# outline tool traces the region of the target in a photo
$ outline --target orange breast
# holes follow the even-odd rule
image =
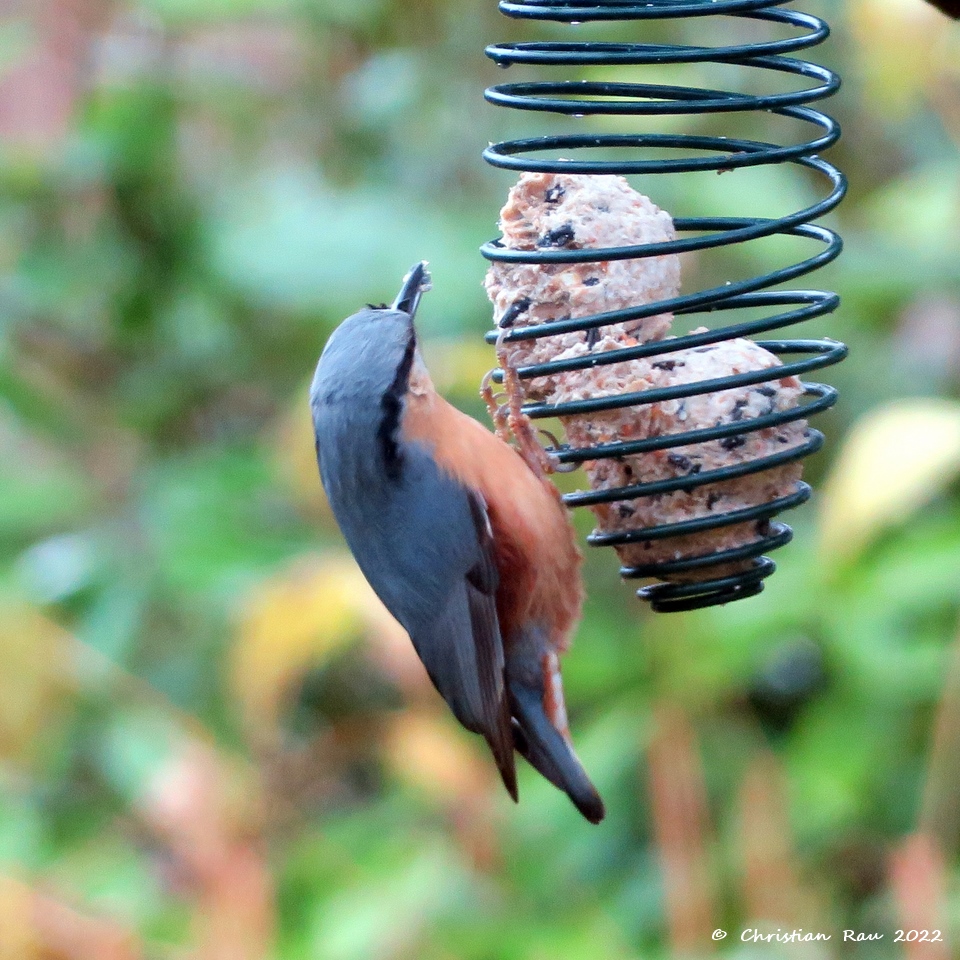
[[[553,648],[563,652],[580,617],[583,595],[580,571],[581,557],[568,515],[553,484],[536,477],[516,451],[476,421],[455,409],[431,389],[409,394],[402,427],[404,437],[432,446],[437,463],[465,486],[479,492],[486,502],[493,530],[500,583],[497,598],[501,629],[507,643],[515,626],[532,621],[547,624]]]

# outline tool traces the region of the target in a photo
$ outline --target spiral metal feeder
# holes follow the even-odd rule
[[[721,172],[780,163],[794,164],[815,175],[827,195],[817,202],[781,217],[674,217],[677,239],[661,243],[588,249],[509,249],[495,239],[480,249],[488,261],[529,264],[593,263],[708,250],[779,235],[811,241],[819,248],[805,259],[760,275],[628,309],[488,333],[490,344],[541,338],[669,313],[688,316],[743,309],[764,310],[764,317],[691,334],[516,369],[520,380],[662,355],[777,330],[833,312],[840,301],[835,292],[773,289],[810,273],[837,258],[843,244],[837,233],[813,222],[836,207],[847,189],[843,174],[818,154],[839,140],[840,130],[834,119],[809,105],[833,94],[841,82],[833,71],[790,55],[823,42],[830,29],[821,18],[784,8],[769,0],[502,0],[499,10],[510,18],[577,25],[606,21],[653,21],[697,17],[709,36],[710,18],[737,18],[751,36],[756,25],[772,25],[793,36],[726,46],[696,46],[638,42],[562,41],[500,43],[489,46],[485,53],[500,66],[526,65],[570,68],[704,63],[736,65],[806,80],[803,89],[765,95],[716,89],[647,83],[564,80],[496,84],[485,91],[487,101],[503,107],[581,117],[596,115],[643,116],[765,112],[786,118],[802,132],[798,142],[785,144],[713,135],[587,132],[510,140],[490,145],[483,156],[492,166],[518,172],[578,174],[657,175],[702,171]],[[811,487],[799,480],[793,493],[754,506],[636,530],[592,534],[587,540],[593,546],[620,546],[694,534],[735,524],[754,523],[757,539],[744,545],[666,561],[620,567],[622,578],[661,580],[636,591],[658,611],[681,611],[719,604],[759,594],[776,563],[764,554],[791,541],[792,529],[773,517],[810,499]],[[779,339],[754,342],[783,359],[781,366],[698,382],[562,403],[526,402],[522,412],[532,420],[594,413],[717,392],[804,373],[836,363],[846,355],[846,346],[831,339]],[[836,403],[837,390],[821,383],[803,383],[802,400],[795,407],[708,428],[582,447],[558,444],[547,449],[560,464],[574,465],[728,438],[810,417]],[[567,506],[576,507],[656,496],[740,477],[791,463],[819,450],[825,440],[819,431],[809,428],[802,444],[768,456],[699,473],[609,489],[575,492],[564,496]],[[589,159],[583,155],[598,148],[635,151],[629,159]],[[690,154],[666,157],[642,156],[654,151]]]

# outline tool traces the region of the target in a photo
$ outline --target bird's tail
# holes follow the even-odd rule
[[[537,670],[525,669],[531,664],[519,664],[508,655],[507,681],[512,716],[515,747],[546,779],[565,792],[584,817],[592,823],[599,823],[605,815],[604,804],[577,757],[567,735],[562,692],[555,654],[540,656]]]

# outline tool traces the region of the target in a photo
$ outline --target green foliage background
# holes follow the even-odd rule
[[[558,27],[511,24],[489,0],[45,0],[8,13],[0,31],[0,590],[0,957],[177,957],[466,960],[618,959],[714,953],[731,957],[906,957],[892,932],[912,925],[959,933],[955,700],[946,681],[960,600],[960,513],[951,454],[960,372],[960,84],[955,27],[916,0],[863,0],[822,8],[836,32],[816,58],[842,70],[846,85],[829,106],[846,131],[830,158],[850,175],[850,197],[829,221],[845,235],[846,253],[811,282],[841,291],[842,309],[798,335],[830,335],[851,344],[850,360],[823,375],[842,389],[842,404],[817,422],[829,440],[805,475],[828,492],[789,519],[798,531],[762,597],[693,615],[652,617],[618,579],[612,553],[587,556],[588,608],[564,671],[577,747],[607,801],[609,820],[593,829],[554,790],[525,771],[516,810],[495,783],[482,749],[441,713],[412,656],[358,585],[318,487],[306,408],[306,386],[327,333],[360,303],[389,299],[414,259],[429,259],[436,286],[422,304],[421,329],[436,379],[453,402],[481,417],[475,385],[493,359],[479,245],[491,237],[510,179],[480,162],[487,141],[551,127],[543,118],[507,116],[484,103],[481,90],[501,76],[481,51],[492,40],[562,34]],[[786,212],[820,188],[789,169],[635,184],[676,215]],[[856,457],[847,442],[870,412],[896,411],[909,394],[945,399],[906,455],[901,432],[858,482],[838,481]],[[938,464],[914,479],[909,509],[868,511],[863,538],[842,520],[905,456]],[[685,286],[751,273],[784,253],[776,246],[685,266]],[[738,931],[763,925],[832,932],[828,945],[744,945]],[[844,927],[885,934],[884,941],[855,945],[837,942]],[[703,24],[677,24],[656,34],[703,40]],[[118,939],[123,953],[85,946],[80,933]],[[75,911],[53,935],[54,900]],[[723,944],[708,940],[714,926],[732,931]],[[932,748],[939,703],[941,740]]]

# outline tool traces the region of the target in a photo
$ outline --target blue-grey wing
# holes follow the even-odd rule
[[[404,443],[399,467],[388,476],[376,432],[366,420],[368,412],[360,413],[352,406],[313,404],[321,476],[336,519],[364,575],[388,609],[406,629],[435,686],[464,726],[486,737],[508,790],[516,797],[512,733],[504,677],[504,653],[496,607],[497,574],[492,536],[484,502],[439,468],[426,448],[416,443]]]

